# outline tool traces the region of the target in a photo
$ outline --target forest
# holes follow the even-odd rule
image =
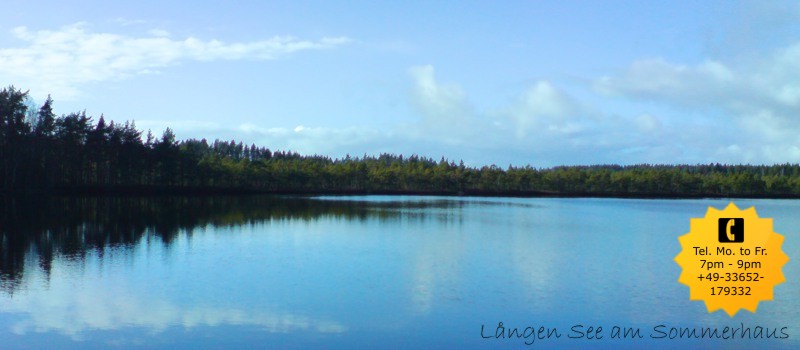
[[[84,112],[75,112],[58,116],[53,112],[53,101],[50,97],[40,106],[34,105],[26,92],[11,86],[0,90],[0,191],[4,194],[145,194],[264,193],[287,194],[431,194],[454,195],[666,197],[749,197],[800,198],[800,164],[752,165],[714,164],[677,165],[596,165],[538,168],[531,165],[522,167],[472,166],[442,158],[438,160],[418,155],[379,154],[335,159],[319,155],[306,155],[233,141],[197,139],[178,140],[172,130],[167,128],[158,139],[137,129],[134,122],[107,122],[102,114],[96,121]]]

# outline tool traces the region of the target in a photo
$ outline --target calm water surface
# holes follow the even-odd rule
[[[672,260],[681,251],[677,237],[689,231],[689,217],[703,217],[709,205],[722,209],[729,201],[707,200],[541,199],[413,197],[368,196],[301,199],[266,197],[164,198],[5,200],[0,218],[0,348],[335,348],[684,348],[796,348],[800,346],[800,279],[794,259],[784,267],[787,282],[776,287],[774,301],[762,302],[755,314],[743,310],[732,319],[722,311],[709,314],[702,302],[689,301],[689,288],[677,282],[681,269]],[[751,341],[650,339],[653,327],[741,327],[787,328],[789,339]],[[784,250],[791,259],[799,258],[800,200],[736,200],[741,208],[755,205],[760,216],[774,218],[775,231],[785,235]],[[555,327],[563,337],[525,343],[526,339],[483,339],[481,335],[493,335],[500,321],[507,327]],[[571,326],[603,326],[603,340],[568,339]],[[611,340],[608,333],[613,325],[641,328],[643,340]]]

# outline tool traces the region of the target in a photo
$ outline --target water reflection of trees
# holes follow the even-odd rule
[[[194,229],[210,226],[217,227],[257,224],[272,220],[316,220],[324,218],[336,218],[359,221],[370,218],[378,220],[397,220],[402,216],[423,218],[435,208],[450,208],[463,205],[460,201],[443,200],[389,201],[318,200],[301,198],[265,196],[193,197],[106,197],[6,198],[0,201],[0,283],[5,291],[13,290],[22,280],[27,257],[35,259],[39,268],[49,275],[54,258],[58,256],[81,260],[91,251],[102,255],[107,248],[130,248],[139,243],[144,237],[155,238],[168,245],[181,233],[191,235]]]

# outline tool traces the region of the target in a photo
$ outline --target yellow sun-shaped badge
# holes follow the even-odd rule
[[[732,318],[741,308],[754,312],[761,300],[772,300],[774,286],[786,281],[781,268],[790,260],[781,248],[784,236],[773,232],[773,218],[759,218],[754,207],[743,210],[739,209],[734,203],[730,203],[723,211],[710,206],[704,218],[691,218],[689,233],[678,238],[683,249],[674,259],[683,269],[678,281],[690,287],[690,300],[704,300],[709,313],[722,309]]]

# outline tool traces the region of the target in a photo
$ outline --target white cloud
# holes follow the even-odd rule
[[[237,306],[209,306],[197,305],[187,306],[168,300],[157,297],[143,297],[122,288],[110,288],[92,285],[79,291],[71,290],[75,287],[62,276],[57,276],[49,282],[50,290],[33,288],[22,293],[16,293],[13,298],[4,298],[4,305],[0,307],[0,311],[18,314],[11,326],[11,331],[17,334],[57,332],[79,339],[85,332],[97,330],[118,330],[130,327],[143,327],[154,333],[161,333],[172,327],[181,327],[188,329],[205,326],[236,325],[258,326],[266,332],[281,333],[297,331],[328,333],[339,333],[346,332],[348,328],[342,323],[326,319],[317,319],[299,314],[284,312],[275,312],[253,309],[243,309]],[[54,293],[52,289],[58,289],[63,293]]]
[[[668,62],[662,59],[651,59],[634,62],[623,74],[598,79],[595,85],[598,91],[611,95],[623,96],[634,102],[645,103],[656,102],[686,115],[702,116],[711,122],[707,125],[694,124],[685,117],[681,118],[687,127],[706,128],[706,147],[721,149],[715,156],[723,156],[723,161],[763,163],[800,161],[800,155],[795,151],[800,145],[796,136],[800,131],[800,48],[799,42],[746,61],[723,62],[719,61],[707,61],[693,66]],[[737,139],[736,147],[731,147],[727,139]],[[697,152],[714,155],[699,148]]]
[[[707,61],[693,66],[671,63],[661,59],[650,59],[634,62],[626,72],[618,76],[600,78],[596,83],[598,91],[609,94],[615,94],[635,98],[644,98],[683,107],[694,108],[701,106],[710,106],[736,111],[751,111],[767,108],[775,109],[796,108],[800,102],[800,42],[772,53],[755,61],[738,64],[713,61]]]
[[[466,96],[459,86],[455,85],[446,85],[438,83],[435,78],[435,72],[433,66],[427,65],[409,68],[409,73],[413,77],[415,85],[413,91],[414,102],[427,121],[436,124],[457,122],[462,119],[469,118],[472,113],[467,103]]]
[[[124,79],[132,76],[154,72],[161,68],[187,61],[246,60],[271,60],[298,51],[334,48],[352,41],[346,37],[325,37],[316,41],[304,40],[289,36],[278,36],[258,41],[229,43],[217,40],[205,40],[193,37],[173,40],[165,30],[152,29],[149,36],[139,37],[110,33],[94,33],[86,23],[77,23],[54,30],[31,30],[26,27],[16,27],[10,33],[24,45],[0,49],[0,73],[9,80],[44,94],[53,93],[63,99],[69,99],[75,96],[83,85],[104,81]]]
[[[524,137],[527,133],[548,130],[563,133],[577,132],[582,129],[577,119],[579,117],[577,104],[564,93],[556,88],[548,81],[538,81],[535,85],[526,91],[521,97],[517,105],[510,114],[519,137]]]
[[[695,106],[707,104],[707,100],[735,96],[738,76],[722,63],[714,61],[707,61],[695,66],[689,66],[672,64],[661,59],[647,59],[634,62],[623,75],[614,77],[603,77],[596,82],[596,87],[599,92],[611,95],[633,95],[637,97],[657,99],[666,98],[686,105]]]
[[[650,115],[626,118],[584,107],[582,103],[551,81],[541,80],[535,82],[518,96],[511,104],[488,111],[475,110],[461,86],[454,84],[443,84],[437,81],[432,66],[411,67],[409,72],[413,79],[412,101],[423,117],[420,122],[404,126],[398,138],[419,147],[426,147],[431,150],[420,152],[436,157],[442,153],[454,159],[470,157],[475,165],[490,164],[531,164],[542,166],[565,164],[628,162],[630,157],[645,157],[660,146],[659,142],[670,133],[661,132],[662,125],[659,119]],[[659,157],[665,162],[672,158]]]
[[[411,67],[408,71],[412,78],[414,83],[411,93],[411,102],[422,117],[419,123],[401,126],[401,133],[416,139],[436,139],[440,142],[453,146],[461,145],[471,142],[485,129],[487,120],[479,116],[470,104],[467,96],[460,86],[453,84],[443,84],[436,80],[434,67],[430,65]]]

